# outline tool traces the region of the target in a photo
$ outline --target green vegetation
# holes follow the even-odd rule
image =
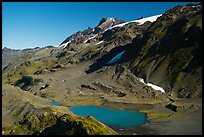
[[[117,135],[118,133],[114,131],[110,128],[106,126],[98,121],[91,117],[78,117],[77,116],[76,121],[81,121],[83,125],[83,126],[86,130],[89,135]]]
[[[172,54],[171,58],[170,62],[171,60],[171,63],[168,71],[170,72],[168,73],[172,73],[179,72],[186,68],[189,64],[192,58],[193,58],[192,53],[192,52],[194,48],[192,47],[186,47],[188,48],[183,48],[179,49]]]
[[[55,65],[56,59],[52,57],[46,57],[48,58],[44,58],[40,60],[33,61],[29,61],[29,63],[25,62],[18,66],[12,67],[11,67],[8,69],[4,71],[3,70],[2,78],[3,83],[8,84],[12,84],[14,85],[16,81],[22,77],[24,75],[32,75],[37,71],[43,70],[45,71],[49,71],[49,69]]]
[[[4,133],[11,132],[8,134],[15,135],[20,135],[25,134],[23,135],[35,134],[39,134],[42,130],[44,134],[48,134],[45,129],[50,127],[61,126],[59,122],[59,120],[64,122],[68,124],[68,127],[62,127],[68,130],[64,133],[68,134],[72,134],[72,133],[76,134],[80,134],[81,131],[78,131],[81,127],[78,127],[80,122],[82,124],[83,128],[87,133],[89,135],[104,135],[119,134],[108,127],[94,119],[90,117],[90,118],[76,116],[72,114],[63,114],[63,113],[56,110],[57,109],[52,109],[52,107],[45,107],[44,112],[42,108],[40,113],[38,112],[35,114],[30,115],[32,116],[25,117],[17,123],[8,127],[4,128]],[[53,133],[57,133],[61,130],[59,128],[59,131],[52,131]],[[71,127],[73,130],[78,132],[69,131]],[[57,130],[54,127],[53,130]]]

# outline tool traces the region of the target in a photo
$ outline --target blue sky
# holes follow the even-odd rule
[[[134,20],[142,16],[146,17],[163,13],[169,9],[174,7],[177,5],[184,5],[190,2],[2,2],[2,47],[6,47],[14,49],[21,49],[39,47],[44,47],[50,45],[58,45],[65,39],[72,34],[78,31],[82,31],[90,26],[91,27],[95,27],[103,17],[115,17],[121,19],[125,21],[129,21]]]

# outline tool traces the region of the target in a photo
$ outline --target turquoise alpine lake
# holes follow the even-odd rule
[[[105,124],[109,124],[117,126],[136,126],[145,124],[147,122],[147,118],[146,114],[140,113],[135,111],[127,110],[116,110],[102,107],[94,106],[74,106],[69,108],[74,114],[81,116],[91,116],[103,123]]]
[[[74,106],[69,108],[69,110],[73,112],[75,114],[81,116],[91,116],[103,123],[117,126],[136,126],[145,124],[147,122],[147,118],[146,114],[140,113],[135,111],[127,110],[116,110],[108,108],[96,106]],[[58,103],[53,100],[47,105],[49,106],[60,106],[62,105]]]

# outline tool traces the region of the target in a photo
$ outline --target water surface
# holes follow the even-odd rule
[[[51,100],[53,101],[49,103],[48,106],[60,106],[62,105],[58,103],[53,100]]]
[[[121,58],[123,54],[123,53],[127,50],[123,51],[122,52],[118,54],[108,62],[105,64],[110,65],[117,61]]]
[[[116,110],[102,107],[94,106],[74,106],[69,109],[74,113],[80,116],[91,116],[100,121],[104,123],[105,124],[109,124],[119,126],[136,126],[144,124],[148,121],[147,120],[146,114],[140,113],[135,111],[127,110]]]

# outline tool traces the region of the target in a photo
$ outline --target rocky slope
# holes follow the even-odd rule
[[[178,6],[166,12],[155,22],[145,32],[141,38],[135,38],[130,48],[125,52],[123,58],[122,56],[121,62],[128,62],[124,64],[137,76],[143,78],[146,82],[150,82],[165,88],[166,91],[171,93],[181,98],[200,97],[202,96],[202,81],[201,44],[202,22],[202,7],[199,5],[188,5],[186,6]]]
[[[4,47],[2,50],[2,70],[9,66],[9,62],[11,64],[13,64],[15,59],[20,58],[22,55],[22,51],[20,50],[14,50]]]

